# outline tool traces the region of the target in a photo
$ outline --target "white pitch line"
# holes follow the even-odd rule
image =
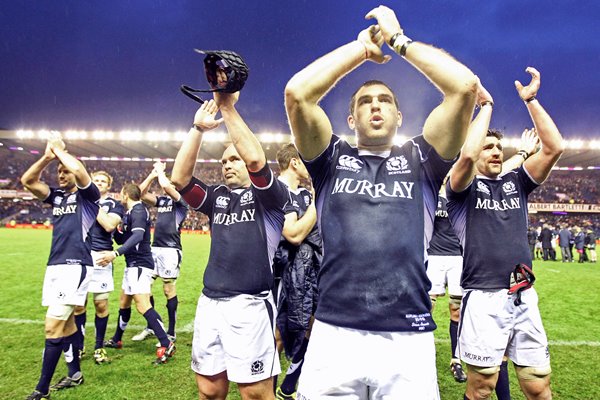
[[[568,347],[579,346],[600,347],[600,342],[596,341],[577,341],[555,340],[549,340],[549,346],[563,346]],[[0,318],[0,323],[17,325],[22,324],[43,325],[45,321],[41,320],[15,319],[14,318]],[[194,320],[184,325],[181,328],[177,328],[177,332],[188,333],[193,333],[194,329]],[[129,329],[142,329],[146,327],[145,325],[134,325],[130,324],[126,327]],[[435,339],[435,343],[445,344],[450,343],[450,339]],[[86,327],[94,328],[94,323],[91,322],[86,323]]]

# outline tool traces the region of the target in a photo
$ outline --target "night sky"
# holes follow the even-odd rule
[[[197,0],[41,1],[2,1],[0,12],[0,129],[93,129],[188,130],[197,105],[179,92],[180,84],[206,88],[201,57],[192,48],[234,50],[244,57],[250,68],[250,75],[238,104],[240,112],[255,132],[288,132],[283,103],[283,90],[290,77],[313,60],[356,38],[358,32],[370,25],[363,16],[380,2],[370,1],[265,1],[239,0],[207,1]],[[517,136],[530,122],[526,110],[515,91],[513,81],[530,82],[524,68],[530,65],[540,70],[543,81],[538,98],[554,118],[565,138],[600,138],[600,1],[423,1],[410,0],[384,3],[394,9],[407,37],[443,48],[474,71],[494,97],[495,109],[492,125],[505,131],[510,136]],[[418,134],[427,115],[440,100],[440,95],[425,78],[400,57],[396,56],[386,65],[366,63],[339,83],[323,102],[337,134],[350,134],[345,121],[350,94],[366,79],[382,79],[397,91],[405,121],[399,133],[409,136]]]

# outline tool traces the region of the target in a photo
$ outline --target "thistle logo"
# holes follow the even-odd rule
[[[362,167],[363,162],[356,158],[352,156],[346,155],[341,155],[338,160],[338,166],[335,168],[352,172],[359,172]]]
[[[482,192],[488,195],[490,195],[490,190],[488,186],[484,183],[480,181],[478,181],[477,184],[477,189],[476,189],[478,192]]]
[[[303,198],[306,206],[308,207],[310,204],[310,197],[307,195],[306,194]]]
[[[108,285],[106,284],[108,283],[104,282],[101,284],[101,288],[104,289],[106,289]]]
[[[57,298],[61,300],[63,300],[66,296],[67,295],[63,292],[61,291],[57,294]]]
[[[218,196],[215,202],[215,207],[218,208],[227,208],[228,204],[229,204],[230,198],[223,196]]]
[[[77,198],[76,194],[71,194],[67,199],[67,204],[76,203],[77,199]]]
[[[63,199],[63,198],[59,196],[55,198],[53,202],[55,206],[56,205],[57,206],[61,204]]]
[[[503,191],[508,195],[514,194],[517,193],[515,184],[511,181],[507,181],[509,182],[505,182],[502,186]]]
[[[388,175],[401,174],[409,173],[412,171],[408,169],[408,162],[405,157],[402,155],[400,156],[393,157],[387,160],[386,164],[386,168],[390,174]]]
[[[253,195],[251,191],[246,191],[241,197],[240,201],[240,205],[243,206],[248,204],[253,203]]]
[[[251,365],[251,374],[254,375],[262,374],[264,371],[264,365],[262,361],[260,360],[255,360]]]

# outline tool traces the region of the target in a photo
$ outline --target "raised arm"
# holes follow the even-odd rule
[[[550,173],[551,169],[556,163],[564,151],[564,146],[563,139],[557,127],[550,116],[541,105],[539,101],[536,97],[540,87],[540,74],[534,67],[529,67],[525,70],[532,76],[531,82],[527,86],[523,86],[519,81],[515,81],[515,86],[521,98],[525,103],[530,115],[540,140],[541,144],[541,149],[536,153],[525,161],[524,165],[533,180],[538,183],[543,183]]]
[[[61,164],[69,171],[74,174],[77,187],[82,188],[86,188],[91,184],[92,180],[85,167],[77,158],[66,151],[64,142],[59,134],[54,134],[49,138],[48,142],[52,151]]]
[[[157,180],[159,184],[168,196],[175,201],[179,201],[181,198],[181,196],[174,187],[173,185],[166,175],[165,171],[166,169],[166,164],[159,161],[154,164],[154,170],[157,175]]]
[[[177,154],[173,168],[171,179],[172,182],[178,190],[185,188],[191,180],[194,170],[201,143],[203,132],[211,130],[219,126],[223,120],[215,118],[218,108],[214,100],[209,100],[202,104],[195,114],[193,126],[183,142]]]
[[[215,101],[219,108],[226,127],[233,145],[250,172],[259,172],[266,164],[266,157],[261,145],[253,133],[244,121],[236,109],[235,105],[239,97],[239,92],[235,93],[224,93],[214,92]]]
[[[511,158],[503,162],[502,171],[509,171],[520,167],[524,162],[526,160],[537,151],[537,148],[539,144],[539,138],[535,130],[536,129],[525,129],[522,134],[519,149]]]
[[[383,43],[383,38],[377,26],[372,26],[360,32],[357,39],[321,57],[293,76],[286,86],[285,91],[285,103],[287,115],[296,146],[303,157],[308,160],[314,159],[328,146],[332,133],[331,123],[324,111],[319,105],[320,101],[335,84],[339,80],[367,60],[382,63],[389,61],[390,56],[384,56],[381,47]]]
[[[150,173],[139,185],[140,190],[141,194],[141,198],[143,202],[151,206],[155,206],[157,202],[157,197],[153,194],[148,192],[154,179],[158,177],[158,173],[156,169],[156,164],[155,162],[154,167]],[[159,163],[161,162],[156,162]]]
[[[28,168],[21,178],[21,182],[25,188],[33,194],[37,198],[44,201],[48,196],[50,192],[49,186],[45,183],[41,181],[41,175],[44,170],[56,157],[52,151],[49,143],[48,143],[44,152],[43,156]]]
[[[411,41],[404,33],[393,11],[386,6],[380,6],[367,13],[366,19],[376,18],[385,42],[389,44],[395,52],[401,55],[431,81],[443,94],[443,101],[431,112],[426,121],[423,130],[424,137],[443,158],[450,159],[457,155],[466,137],[476,98],[477,86],[477,78],[469,69],[444,51],[423,43]]]
[[[467,137],[463,145],[458,159],[453,166],[450,176],[450,187],[455,192],[461,192],[467,188],[472,181],[476,173],[476,163],[484,146],[485,140],[491,119],[493,107],[493,99],[487,90],[478,82],[477,102],[480,107],[479,112],[469,126]]]

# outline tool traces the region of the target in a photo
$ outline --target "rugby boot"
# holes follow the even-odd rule
[[[44,394],[38,391],[39,390],[35,390],[24,400],[45,400],[50,399],[50,393]]]
[[[456,382],[463,383],[467,381],[467,377],[460,363],[451,363],[450,368],[452,374]]]
[[[132,337],[132,341],[142,341],[151,336],[154,336],[154,332],[153,330],[148,328],[144,328],[141,332],[137,334]]]
[[[94,351],[94,355],[93,356],[96,364],[110,363],[110,359],[108,357],[105,349],[103,348],[99,348]]]
[[[168,335],[167,334],[169,341],[174,342],[176,341],[176,336],[172,335]],[[160,348],[161,346],[160,340],[159,342],[157,342],[155,346],[156,348]]]
[[[114,341],[113,339],[109,339],[104,342],[104,347],[108,348],[121,349],[122,349],[123,346],[122,341]]]
[[[66,376],[62,378],[55,384],[50,387],[50,390],[55,391],[78,386],[84,383],[84,378],[81,372],[77,372],[73,377]]]
[[[296,400],[296,394],[295,392],[291,394],[287,394],[282,391],[280,387],[278,387],[276,393],[276,397],[275,395],[276,400]]]
[[[175,344],[174,342],[170,342],[168,347],[161,347],[157,349],[156,354],[157,358],[154,362],[155,365],[158,365],[167,363],[168,359],[173,356],[176,350]]]

